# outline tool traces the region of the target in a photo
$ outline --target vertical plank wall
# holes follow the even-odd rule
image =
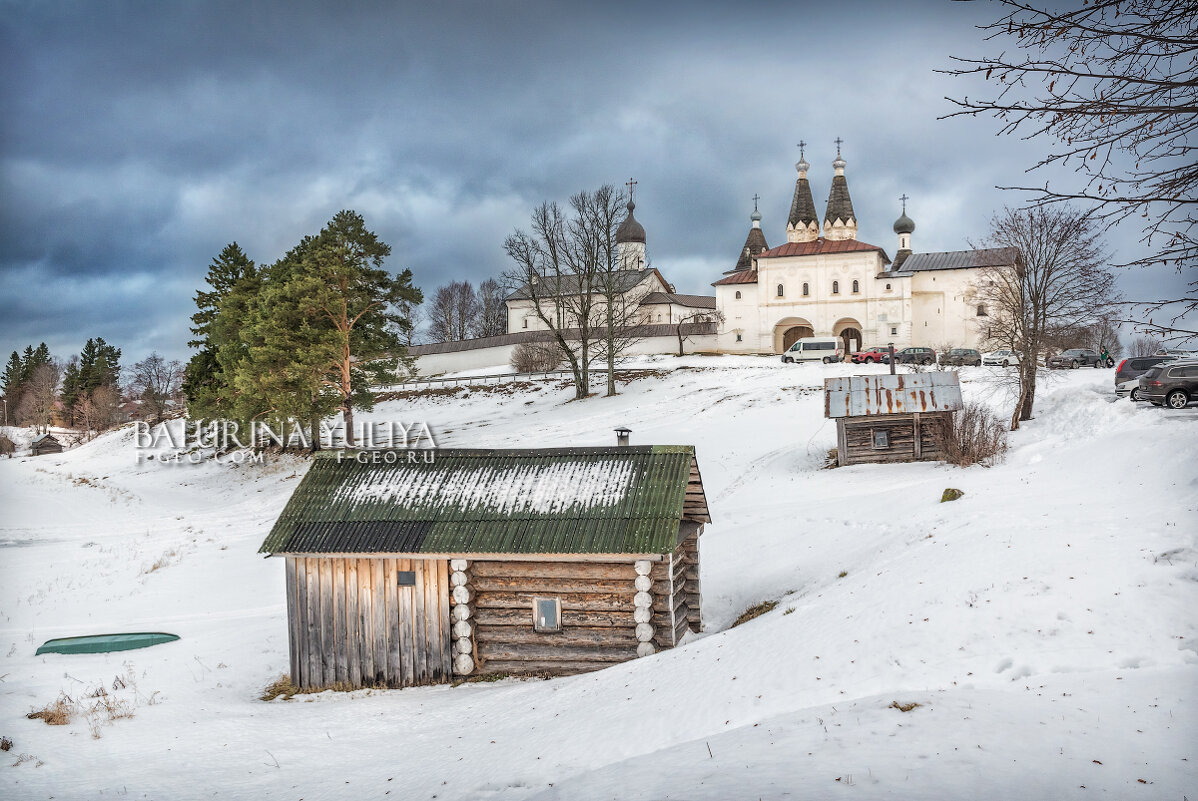
[[[309,688],[336,686],[376,686],[399,687],[446,682],[451,679],[451,631],[448,564],[442,560],[363,558],[327,558],[288,556],[286,560],[286,593],[289,623],[289,650],[292,679],[298,686]],[[416,586],[398,587],[398,571],[414,571]]]

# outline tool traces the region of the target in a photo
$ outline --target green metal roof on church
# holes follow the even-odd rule
[[[637,446],[623,447],[506,450],[342,451],[319,453],[259,550],[271,554],[375,553],[480,554],[653,554],[673,551],[682,518],[710,522],[692,446]]]

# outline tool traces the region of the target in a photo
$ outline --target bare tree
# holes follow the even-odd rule
[[[33,424],[36,433],[47,433],[52,420],[58,396],[58,390],[61,378],[61,366],[55,359],[34,368],[23,388],[20,404],[20,417],[25,424]]]
[[[958,108],[947,116],[994,115],[1000,122],[999,133],[1050,139],[1054,149],[1030,169],[1056,164],[1073,166],[1081,179],[1079,186],[1063,189],[1049,187],[1001,187],[1033,192],[1035,205],[1078,201],[1089,203],[1101,220],[1141,219],[1144,255],[1127,263],[1138,266],[1168,265],[1181,272],[1192,269],[1198,258],[1198,157],[1198,83],[1194,73],[1198,41],[1198,5],[1191,0],[1096,0],[1072,7],[1027,0],[996,0],[1003,13],[991,23],[981,26],[986,41],[1013,47],[997,55],[953,59],[958,66],[943,73],[960,76],[981,76],[997,85],[993,97],[950,99]],[[1132,312],[1127,320],[1142,331],[1179,340],[1198,336],[1185,317],[1198,311],[1198,281],[1190,281],[1188,296],[1125,304]]]
[[[1145,335],[1140,335],[1133,338],[1130,343],[1127,355],[1133,357],[1142,357],[1155,355],[1162,343],[1153,337]]]
[[[177,360],[168,361],[154,351],[149,357],[133,365],[129,388],[129,392],[142,401],[142,407],[145,417],[152,422],[159,422],[172,405],[181,399],[182,391],[183,367]]]
[[[503,249],[515,264],[503,277],[519,299],[529,301],[533,313],[552,334],[571,370],[577,399],[585,398],[589,393],[589,371],[596,344],[595,315],[599,297],[596,291],[596,263],[586,257],[588,250],[578,239],[578,228],[573,217],[569,220],[557,203],[545,202],[532,211],[531,231],[517,230],[506,238]],[[576,217],[579,213],[580,195],[570,199]]]
[[[507,317],[506,294],[501,284],[493,278],[488,278],[479,285],[477,296],[478,300],[478,311],[475,317],[473,335],[477,337],[488,337],[499,336],[507,333],[508,322]]]
[[[555,342],[528,342],[516,345],[513,349],[510,362],[514,369],[520,373],[548,372],[557,368],[562,360],[560,351]]]
[[[980,319],[979,334],[990,347],[1011,349],[1021,353],[1017,374],[1018,394],[1010,425],[1015,431],[1022,420],[1032,419],[1040,352],[1052,341],[1075,336],[1095,323],[1099,311],[1119,300],[1113,274],[1105,263],[1101,237],[1094,215],[1066,205],[1017,209],[1007,208],[992,219],[990,241],[995,246],[1016,248],[1020,254],[1015,267],[997,267],[981,270],[977,289],[979,301],[987,306],[988,315]]]
[[[476,328],[480,305],[473,285],[467,281],[454,281],[440,287],[436,290],[428,311],[429,319],[428,335],[432,342],[448,342],[469,339]]]
[[[687,326],[697,323],[714,322],[721,326],[725,321],[725,317],[722,311],[717,309],[707,309],[682,316],[678,321],[673,324],[678,342],[678,357],[685,356],[684,345],[689,335],[686,331]]]
[[[571,200],[576,212],[572,227],[583,258],[594,264],[595,290],[599,296],[593,328],[599,333],[596,354],[606,366],[606,396],[616,395],[615,368],[620,357],[642,338],[640,331],[640,303],[649,292],[643,280],[645,274],[639,265],[631,269],[620,261],[616,234],[623,218],[627,197],[610,185],[605,185],[591,193],[582,192]]]
[[[120,396],[115,387],[106,384],[96,388],[92,393],[81,396],[74,405],[73,412],[78,425],[83,429],[83,439],[90,439],[120,422]]]

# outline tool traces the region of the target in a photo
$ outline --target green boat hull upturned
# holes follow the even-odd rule
[[[158,632],[126,633],[92,635],[53,639],[49,640],[37,649],[36,654],[51,653],[71,654],[102,653],[143,648],[180,639],[176,634]]]

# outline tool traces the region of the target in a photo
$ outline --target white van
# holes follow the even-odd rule
[[[808,337],[797,340],[782,356],[782,363],[791,363],[809,361],[820,361],[824,363],[839,362],[844,359],[843,340],[838,337]]]

